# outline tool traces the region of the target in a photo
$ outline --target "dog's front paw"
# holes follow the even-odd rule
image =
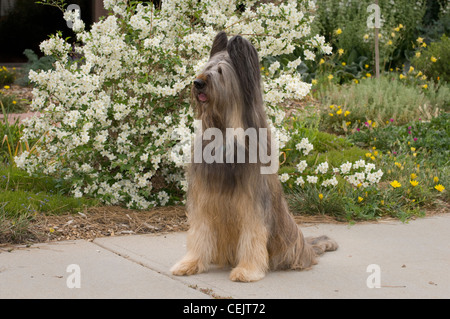
[[[232,281],[247,282],[252,282],[257,281],[265,277],[265,272],[258,269],[252,269],[238,266],[231,271],[230,278]]]
[[[197,274],[206,270],[206,267],[202,266],[197,260],[187,260],[183,259],[174,265],[171,269],[172,274],[175,275],[180,276]]]

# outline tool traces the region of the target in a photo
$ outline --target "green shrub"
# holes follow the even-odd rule
[[[14,81],[16,77],[16,73],[14,69],[9,69],[4,66],[1,66],[0,69],[0,89],[2,89],[4,85],[8,85],[14,82]]]
[[[321,122],[320,129],[340,133],[346,133],[369,127],[383,126],[393,119],[398,126],[420,118],[427,120],[438,115],[440,111],[448,109],[450,97],[450,89],[446,86],[437,87],[430,83],[426,89],[413,83],[409,85],[405,83],[405,79],[399,79],[395,72],[387,76],[382,76],[378,79],[372,78],[362,80],[358,83],[352,83],[342,86],[332,85],[326,90],[319,93],[321,104]]]
[[[317,0],[317,16],[312,27],[317,29],[319,33],[325,35],[327,41],[333,45],[335,49],[343,49],[342,60],[346,62],[349,66],[360,57],[368,57],[368,64],[372,67],[369,71],[373,72],[372,68],[374,64],[373,52],[374,40],[374,30],[367,27],[367,21],[371,13],[367,11],[368,6],[375,3],[371,0],[350,0],[345,2],[332,0]],[[411,49],[413,40],[415,39],[416,27],[421,24],[423,16],[426,10],[425,0],[411,2],[407,0],[390,1],[386,0],[379,0],[383,25],[380,29],[380,60],[386,68],[398,66],[405,61],[404,51]],[[392,38],[392,33],[396,34]]]
[[[446,82],[450,81],[450,39],[446,35],[442,35],[440,41],[433,42],[425,48],[421,47],[416,53],[416,56],[412,59],[411,63],[416,69],[420,70],[427,76],[436,80],[439,79]]]
[[[53,63],[56,61],[54,57],[50,56],[44,56],[40,58],[37,55],[37,54],[30,49],[26,49],[23,53],[28,59],[27,63],[23,69],[24,76],[18,79],[17,79],[16,83],[22,86],[26,86],[30,84],[30,81],[28,77],[30,70],[37,71],[45,71],[53,69]]]
[[[444,113],[428,122],[422,121],[415,121],[404,125],[398,126],[392,124],[382,128],[378,128],[370,130],[363,130],[348,136],[348,140],[363,147],[376,147],[379,151],[388,152],[397,156],[408,154],[417,157],[417,162],[427,158],[427,162],[435,167],[441,167],[447,165],[450,157],[450,150],[448,146],[450,145],[450,113]]]

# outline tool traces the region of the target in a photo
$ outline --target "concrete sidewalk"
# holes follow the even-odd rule
[[[301,228],[306,236],[326,234],[335,239],[340,245],[339,251],[328,253],[321,257],[318,265],[307,271],[285,271],[271,272],[263,280],[253,283],[235,283],[228,279],[230,269],[213,268],[207,273],[186,277],[177,277],[170,274],[169,269],[185,252],[186,233],[172,233],[164,235],[136,235],[95,239],[92,243],[83,240],[34,245],[30,247],[16,247],[12,250],[0,249],[0,298],[180,298],[184,299],[221,297],[246,298],[450,298],[450,215],[442,215],[415,220],[405,224],[398,222],[348,225],[322,224]],[[367,282],[372,285],[377,274],[380,274],[381,288],[368,288]],[[68,281],[70,286],[79,283],[81,288],[68,288]],[[375,268],[367,269],[373,263]],[[75,269],[68,266],[75,265]]]

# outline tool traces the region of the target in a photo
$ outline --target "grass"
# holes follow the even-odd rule
[[[98,200],[86,198],[76,198],[66,195],[69,185],[65,185],[60,181],[44,175],[29,176],[26,172],[16,168],[4,166],[0,168],[0,243],[9,242],[20,242],[34,237],[30,229],[31,224],[39,214],[54,215],[81,212],[87,207],[95,206],[99,204]]]

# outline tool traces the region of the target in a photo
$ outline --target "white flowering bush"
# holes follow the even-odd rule
[[[284,183],[294,182],[298,186],[304,186],[306,182],[311,186],[320,188],[322,187],[329,188],[337,186],[339,182],[336,176],[340,176],[342,180],[347,182],[354,187],[364,189],[370,186],[377,186],[383,175],[381,168],[377,170],[374,163],[367,163],[362,158],[354,163],[346,162],[335,168],[331,168],[326,160],[316,166],[308,169],[308,165],[306,160],[300,160],[295,167],[295,172],[290,173],[284,173],[279,176],[281,182]],[[301,151],[304,156],[309,154],[313,147],[307,138],[303,138],[300,143],[296,145],[296,150]]]
[[[281,4],[263,3],[253,0],[163,0],[160,8],[155,8],[151,3],[139,4],[122,0],[104,0],[105,7],[111,13],[87,31],[84,24],[73,15],[66,14],[65,19],[72,19],[77,42],[74,51],[69,43],[58,33],[40,45],[42,53],[56,57],[54,70],[37,72],[31,71],[29,76],[34,85],[31,109],[41,114],[29,120],[24,130],[23,140],[38,140],[32,150],[25,151],[15,159],[17,166],[31,173],[39,171],[69,180],[73,183],[72,193],[78,197],[85,195],[96,197],[109,204],[123,203],[132,208],[145,208],[182,201],[185,185],[183,153],[190,150],[185,147],[193,132],[193,116],[189,98],[190,84],[207,61],[212,41],[218,31],[225,30],[229,35],[242,34],[254,44],[264,65],[274,61],[273,57],[291,54],[296,48],[305,53],[282,68],[276,61],[263,76],[266,108],[281,146],[289,140],[289,133],[283,126],[284,113],[279,107],[286,99],[301,99],[310,91],[310,85],[301,81],[296,69],[303,59],[314,59],[315,54],[332,53],[322,36],[311,34],[310,25],[313,19],[314,1],[285,1]],[[309,144],[303,144],[304,149],[310,148]]]

